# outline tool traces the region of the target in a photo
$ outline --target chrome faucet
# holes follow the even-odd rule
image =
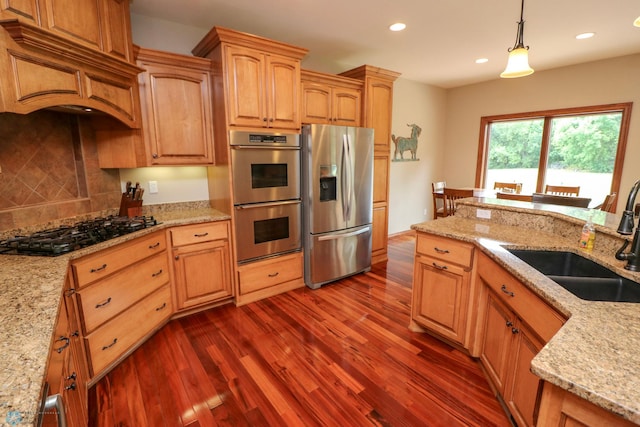
[[[631,251],[627,253],[623,253],[630,241],[625,239],[623,246],[616,252],[615,257],[619,260],[628,260],[627,264],[624,268],[633,271],[640,271],[640,220],[637,226],[631,247]],[[629,194],[626,207],[622,215],[623,215],[617,230],[618,233],[622,235],[631,235],[634,227],[634,216],[633,207],[638,191],[640,188],[640,179],[633,186]]]

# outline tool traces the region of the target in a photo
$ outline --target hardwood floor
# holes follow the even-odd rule
[[[414,238],[403,235],[390,239],[388,263],[376,265],[370,273],[353,276],[315,290],[304,288],[241,307],[229,305],[172,321],[90,390],[90,426],[293,426],[510,426],[509,421],[493,394],[477,362],[459,351],[424,334],[414,333],[408,329],[410,308]]]

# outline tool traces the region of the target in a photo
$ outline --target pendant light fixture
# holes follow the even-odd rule
[[[518,27],[516,39],[514,46],[508,49],[509,53],[508,62],[506,68],[499,76],[503,78],[514,78],[526,76],[531,74],[535,71],[529,66],[528,59],[528,52],[529,46],[525,46],[523,42],[524,22],[523,18],[524,4],[524,0],[522,0],[520,21],[518,23]]]

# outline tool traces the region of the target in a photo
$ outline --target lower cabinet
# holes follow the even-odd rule
[[[416,256],[414,266],[414,274],[412,304],[412,320],[420,326],[443,337],[452,342],[466,347],[468,343],[467,337],[468,325],[470,317],[468,311],[471,292],[471,274],[473,262],[473,245],[449,239],[422,233],[418,233],[416,244]]]
[[[173,259],[174,285],[178,310],[188,309],[202,305],[226,300],[231,298],[233,288],[232,283],[229,238],[229,221],[221,221],[212,223],[198,224],[172,228],[170,232],[173,247],[172,252]]]
[[[598,427],[604,426],[627,427],[637,427],[637,425],[599,407],[575,395],[552,384],[545,382],[543,388],[537,425],[547,427],[577,427],[581,426]]]
[[[236,305],[241,305],[281,293],[304,286],[303,275],[303,252],[296,252],[289,254],[283,255],[254,262],[241,265],[237,267],[238,275],[236,298]]]
[[[477,276],[481,286],[479,311],[480,359],[490,380],[516,422],[520,426],[535,426],[536,409],[541,391],[542,380],[530,372],[531,361],[547,342],[562,326],[565,319],[516,279],[482,253],[478,258]]]

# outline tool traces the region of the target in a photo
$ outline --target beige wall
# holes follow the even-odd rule
[[[406,125],[416,123],[422,130],[418,140],[417,157],[419,161],[392,161],[390,169],[389,224],[389,233],[392,234],[407,230],[411,225],[433,218],[431,188],[431,182],[441,180],[444,175],[443,161],[444,155],[446,90],[403,79],[398,79],[394,85],[393,122],[392,133],[398,136],[410,136],[410,128]],[[391,141],[391,158],[394,159],[394,145]],[[408,151],[403,154],[405,159],[411,158]]]
[[[491,115],[625,102],[634,102],[627,144],[618,209],[626,202],[627,193],[635,181],[640,179],[640,169],[637,164],[640,157],[640,75],[640,55],[628,56],[536,73],[528,77],[516,79],[500,79],[453,89],[447,91],[446,124],[444,147],[444,165],[447,183],[456,186],[474,186],[479,133],[480,117]]]

